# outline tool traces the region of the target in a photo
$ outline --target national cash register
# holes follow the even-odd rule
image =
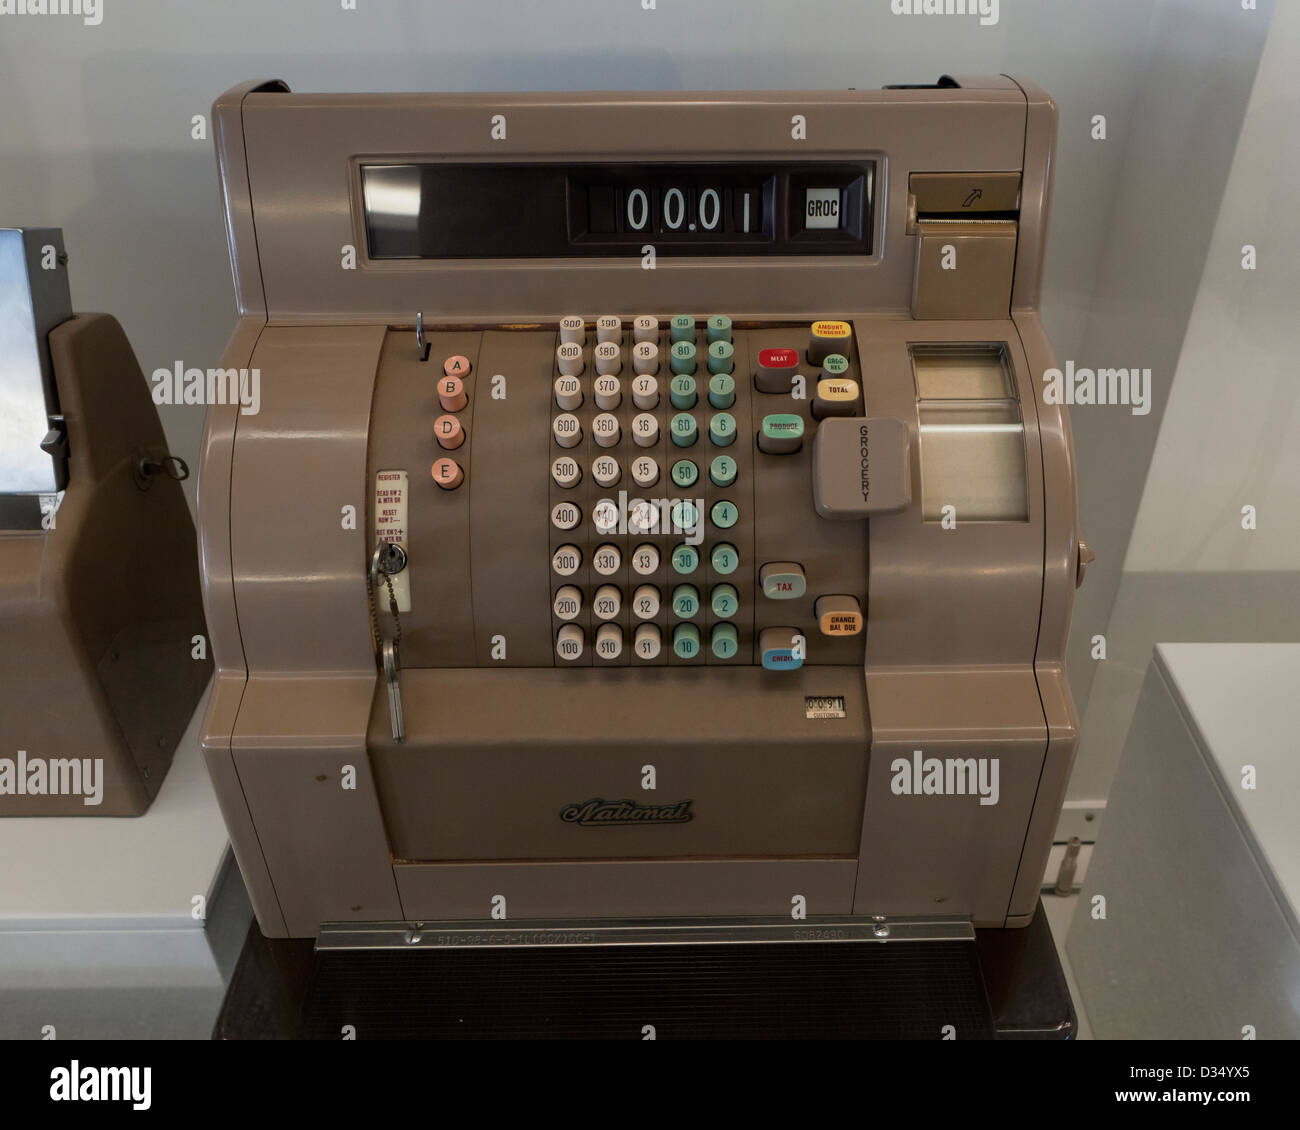
[[[260,375],[260,407],[209,406],[198,493],[205,606],[218,673],[203,729],[203,748],[262,931],[269,936],[419,936],[415,923],[482,924],[749,923],[865,922],[1023,926],[1032,918],[1078,735],[1063,659],[1073,594],[1089,555],[1078,538],[1071,433],[1064,408],[1044,401],[1042,374],[1055,363],[1038,313],[1057,115],[1043,90],[1013,78],[945,78],[933,86],[799,93],[296,95],[279,81],[244,84],[216,101],[215,135],[239,317],[222,366]]]

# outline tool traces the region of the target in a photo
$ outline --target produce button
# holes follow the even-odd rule
[[[758,446],[761,451],[771,454],[791,454],[797,452],[801,446],[804,432],[804,423],[801,416],[791,413],[781,413],[764,416],[758,438]]]

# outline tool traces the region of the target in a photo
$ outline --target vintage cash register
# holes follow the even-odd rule
[[[209,407],[199,490],[205,603],[219,673],[204,726],[205,754],[261,928],[269,936],[389,936],[412,923],[807,922],[948,922],[1021,927],[1032,917],[1077,741],[1077,721],[1062,663],[1073,593],[1089,554],[1078,539],[1071,435],[1064,408],[1044,402],[1040,375],[1055,362],[1038,313],[1057,115],[1053,101],[1033,84],[996,76],[867,93],[296,95],[278,80],[236,87],[215,103],[216,143],[239,316],[223,365],[260,373],[261,411]]]
[[[0,816],[129,816],[142,814],[155,798],[213,668],[206,646],[193,522],[180,482],[189,473],[185,463],[170,453],[148,387],[121,326],[109,314],[73,314],[63,233],[54,228],[0,228]]]

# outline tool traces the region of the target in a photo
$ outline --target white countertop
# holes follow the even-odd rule
[[[1199,736],[1203,750],[1242,831],[1292,925],[1300,937],[1300,730],[1300,644],[1199,644],[1158,644],[1155,659],[1172,687],[1190,727]],[[1255,789],[1242,788],[1244,765],[1255,767]]]
[[[130,930],[204,928],[192,913],[194,896],[209,896],[227,849],[227,834],[198,745],[198,726],[205,712],[209,689],[200,701],[156,800],[142,817],[93,817],[3,818],[0,826],[0,932],[38,930]]]

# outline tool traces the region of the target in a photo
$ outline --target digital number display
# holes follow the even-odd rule
[[[575,257],[633,255],[648,241],[661,253],[699,255],[872,254],[875,162],[853,164],[809,163],[515,164],[361,163],[358,171],[370,259]]]

